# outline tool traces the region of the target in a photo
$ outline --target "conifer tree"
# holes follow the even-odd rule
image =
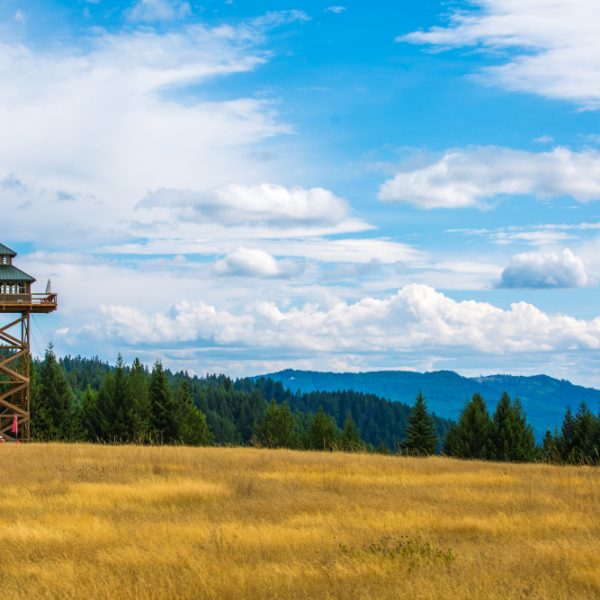
[[[123,358],[119,353],[114,374],[114,386],[113,397],[114,411],[112,417],[112,438],[119,441],[130,441],[130,433],[131,427],[129,421],[128,406],[129,402],[128,395],[128,379]]]
[[[596,417],[596,424],[594,438],[593,436],[594,442],[594,454],[596,457],[596,463],[600,465],[600,412]]]
[[[419,392],[416,399],[415,405],[411,412],[408,425],[406,429],[406,434],[407,438],[404,446],[408,453],[416,455],[430,455],[434,453],[437,439],[433,419],[429,413],[427,407],[423,394]]]
[[[149,391],[149,395],[152,408],[153,426],[156,441],[162,443],[171,443],[178,440],[178,430],[175,410],[175,406],[167,377],[160,361],[156,361],[151,376]]]
[[[43,392],[42,387],[39,381],[40,377],[41,365],[39,369],[35,362],[32,366],[30,387],[31,391],[31,434],[36,439],[43,440],[52,439],[53,424],[51,418],[47,399]]]
[[[257,441],[261,446],[269,448],[292,448],[297,446],[296,431],[296,422],[292,413],[286,401],[279,406],[273,398],[264,415],[255,428],[255,436]]]
[[[99,433],[101,430],[101,425],[98,421],[97,395],[88,383],[88,385],[84,392],[82,400],[82,423],[85,439],[97,442],[103,440]]]
[[[312,418],[308,427],[307,434],[307,446],[309,449],[322,450],[333,450],[336,446],[338,431],[335,421],[331,416],[325,414],[322,407]]]
[[[99,441],[110,442],[116,442],[120,437],[116,435],[115,422],[115,418],[117,413],[117,409],[115,399],[115,391],[116,385],[114,372],[109,372],[104,376],[95,400],[93,413],[89,416],[95,424],[96,434]]]
[[[179,441],[184,444],[189,445],[203,446],[208,445],[213,442],[213,436],[207,424],[206,417],[194,404],[190,391],[190,387],[188,382],[184,380],[178,385],[175,401],[175,409],[177,424]]]
[[[348,414],[344,423],[344,426],[340,437],[339,444],[340,449],[347,452],[357,452],[365,450],[365,446],[355,422],[350,414]]]
[[[572,458],[573,462],[598,462],[599,454],[600,449],[596,445],[596,432],[597,424],[596,419],[587,406],[583,401],[580,405],[573,422],[573,453]]]
[[[128,379],[125,411],[129,428],[129,436],[132,441],[138,443],[148,441],[151,435],[152,421],[152,406],[150,401],[148,385],[148,376],[146,370],[137,357],[133,362]]]
[[[527,425],[520,401],[516,399],[513,403],[505,391],[496,407],[493,419],[492,436],[494,447],[494,454],[493,458],[503,461],[523,462],[532,460],[535,455],[535,440],[532,427]]]
[[[573,458],[574,450],[574,421],[571,409],[567,406],[561,429],[561,434],[558,442],[558,446],[562,460],[565,461],[569,461]]]
[[[39,378],[35,385],[35,394],[32,400],[32,433],[37,439],[52,440],[59,440],[68,439],[71,430],[73,414],[73,395],[62,369],[56,359],[52,344],[50,344],[46,351],[44,360],[39,373]]]
[[[553,463],[562,461],[558,445],[559,439],[559,434],[555,428],[554,434],[548,430],[546,432],[543,440],[542,449],[542,455],[545,461]]]
[[[449,430],[445,440],[444,451],[449,455],[461,458],[478,459],[488,459],[494,456],[493,442],[491,437],[492,423],[484,400],[477,392],[466,405],[461,414],[458,423]]]

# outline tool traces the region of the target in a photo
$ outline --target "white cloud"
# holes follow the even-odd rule
[[[384,201],[409,203],[424,209],[444,208],[483,207],[486,201],[499,196],[514,195],[531,195],[539,199],[545,199],[568,196],[582,202],[600,200],[600,153],[594,150],[573,152],[565,148],[556,148],[551,151],[537,153],[491,146],[449,151],[436,163],[414,170],[401,172],[383,184],[378,197]]]
[[[210,28],[199,25],[183,26],[176,32],[159,33],[146,29],[112,34],[98,32],[82,47],[29,48],[23,45],[0,43],[0,121],[4,125],[0,144],[0,178],[12,177],[23,182],[23,189],[0,190],[0,202],[9,208],[3,212],[3,226],[17,238],[30,241],[48,233],[44,243],[50,244],[70,233],[70,245],[101,236],[108,240],[124,233],[134,214],[134,207],[150,188],[206,189],[229,182],[232,171],[241,178],[260,177],[268,167],[249,157],[249,150],[272,136],[289,133],[291,128],[279,122],[270,101],[243,97],[216,102],[186,91],[192,83],[197,90],[207,79],[253,70],[266,62],[268,55],[261,48],[265,40],[264,30],[246,22],[238,27],[224,26]],[[75,198],[68,212],[56,210],[57,194],[64,191]],[[26,220],[19,206],[28,207]]]
[[[138,206],[143,209],[166,209],[168,213],[175,213],[179,220],[197,222],[215,222],[231,226],[254,224],[268,224],[286,227],[302,225],[306,226],[337,225],[345,219],[348,211],[347,203],[328,190],[321,188],[304,189],[299,187],[292,188],[266,183],[258,185],[250,185],[230,184],[204,192],[198,192],[168,189],[160,189],[149,194]]]
[[[262,250],[242,247],[235,250],[226,256],[215,264],[215,271],[218,275],[229,276],[242,276],[271,278],[284,277],[288,277],[299,274],[302,270],[300,266],[292,261],[286,260],[278,260],[270,254]]]
[[[600,349],[600,317],[587,321],[565,315],[544,313],[533,305],[522,302],[512,304],[508,311],[484,302],[468,301],[458,302],[424,285],[410,284],[386,299],[365,298],[353,304],[339,301],[326,308],[311,304],[285,310],[270,302],[259,302],[249,306],[241,315],[219,310],[202,302],[183,302],[175,305],[168,314],[146,315],[133,307],[103,306],[106,321],[98,335],[116,336],[124,341],[161,343],[200,342],[277,350],[300,350],[325,353],[354,353],[416,351],[459,349],[495,354],[574,349]]]
[[[102,307],[102,311],[108,316],[112,334],[123,335],[127,330],[131,334],[130,341],[134,343],[162,343],[168,341],[186,342],[202,339],[211,341],[217,344],[227,344],[238,341],[242,337],[248,337],[252,328],[252,319],[247,316],[236,316],[224,311],[218,311],[212,306],[207,305],[200,301],[192,302],[179,302],[169,315],[158,314],[148,317],[136,308],[123,306]]]
[[[347,10],[347,7],[339,5],[334,5],[326,8],[325,11],[330,13],[337,14],[341,14]]]
[[[399,37],[398,41],[432,45],[443,48],[467,46],[481,47],[495,51],[512,51],[501,65],[483,69],[482,77],[512,90],[529,92],[548,97],[572,101],[585,108],[596,109],[600,107],[600,65],[597,58],[600,53],[600,39],[597,25],[600,20],[600,4],[595,0],[470,0],[475,10],[456,10],[451,14],[449,27],[433,27],[426,31],[418,31]]]
[[[503,270],[499,287],[508,288],[558,288],[581,287],[587,286],[590,282],[585,263],[569,249],[564,249],[561,253],[553,252],[546,253],[540,252],[529,252],[516,255],[512,258],[509,265]]]
[[[184,2],[172,0],[138,0],[127,13],[128,19],[132,21],[147,22],[170,21],[183,19],[191,15],[192,11],[189,2]]]
[[[272,28],[294,23],[303,23],[311,20],[310,16],[303,11],[295,9],[288,10],[283,10],[271,11],[262,16],[256,18],[251,21],[251,25],[262,30],[267,30]]]
[[[529,244],[535,246],[551,246],[574,238],[574,236],[563,231],[541,230],[532,230],[534,231],[499,232],[495,233],[490,236],[494,243],[500,245],[508,245],[517,242]]]
[[[551,247],[569,240],[575,240],[584,235],[591,235],[600,230],[600,223],[581,222],[583,223],[561,223],[539,224],[524,226],[512,226],[493,229],[451,229],[446,232],[451,233],[488,237],[495,245],[508,245],[517,242],[543,247]]]

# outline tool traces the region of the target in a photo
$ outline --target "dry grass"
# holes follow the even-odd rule
[[[440,458],[426,459],[245,449],[216,449],[109,447],[81,445],[1,445],[3,484],[0,494],[0,577],[4,597],[13,598],[476,598],[600,598],[600,473],[599,469],[452,461]]]

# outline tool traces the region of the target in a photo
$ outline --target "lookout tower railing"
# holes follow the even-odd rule
[[[54,293],[22,293],[24,294],[17,293],[15,294],[0,294],[0,313],[16,313],[20,312],[43,313],[50,313],[57,309],[58,303],[58,296]]]

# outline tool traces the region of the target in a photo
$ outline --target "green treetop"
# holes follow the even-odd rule
[[[444,451],[449,455],[461,458],[482,459],[494,458],[494,448],[491,436],[492,430],[492,423],[484,400],[480,394],[474,394],[461,413],[458,423],[450,429],[446,437]]]
[[[406,430],[406,441],[404,445],[408,453],[418,455],[430,455],[434,453],[437,437],[432,416],[428,412],[426,403],[423,394],[419,392],[416,399],[415,405],[411,411],[408,424]]]

